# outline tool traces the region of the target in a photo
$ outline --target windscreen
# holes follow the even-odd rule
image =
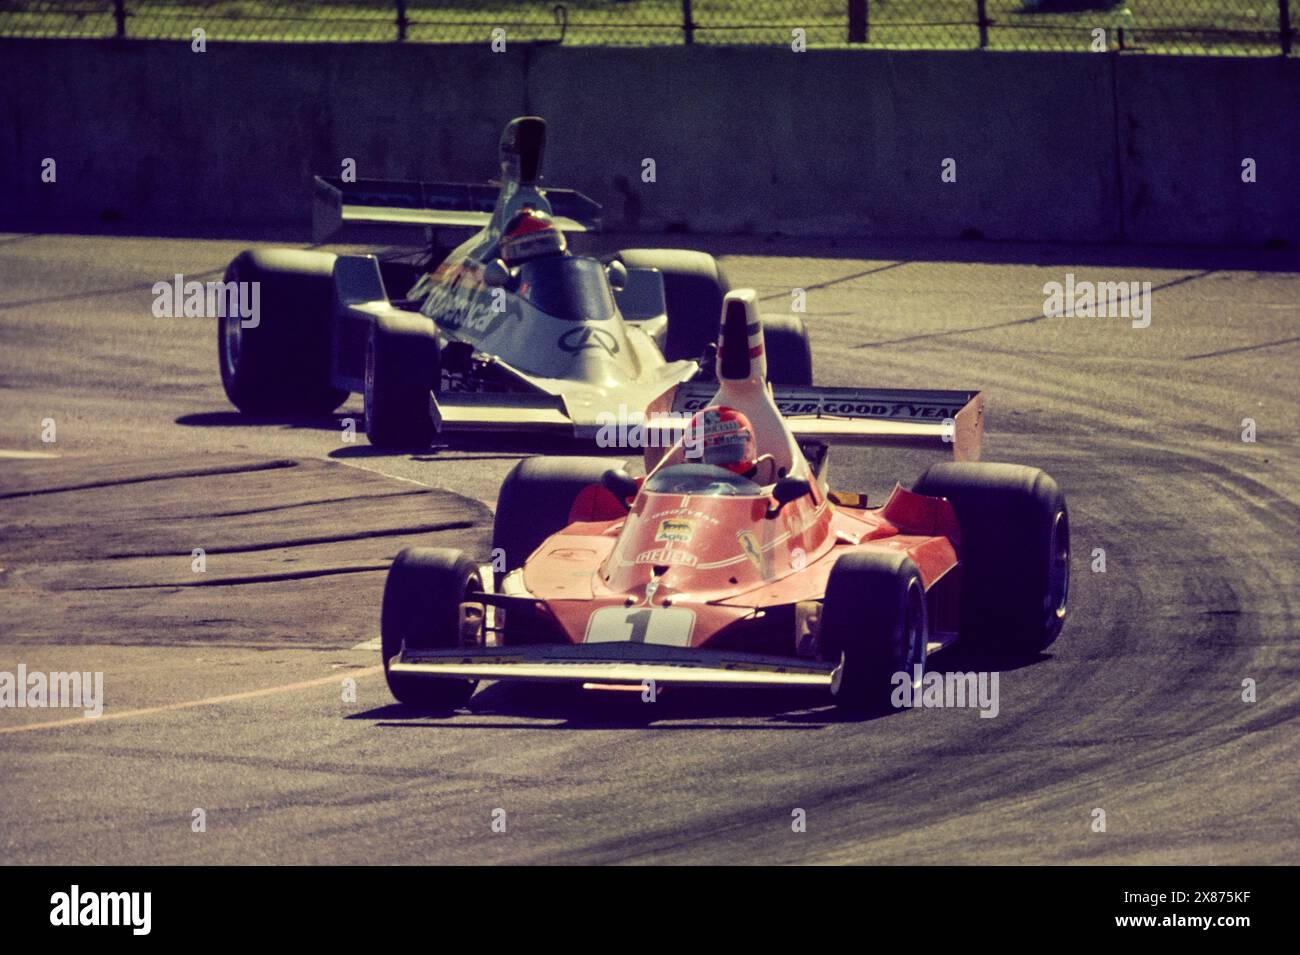
[[[590,258],[555,255],[534,260],[522,266],[519,273],[518,294],[533,306],[553,317],[565,320],[606,320],[614,315],[614,304],[602,263]]]
[[[723,468],[704,464],[678,464],[658,469],[648,477],[644,485],[644,490],[658,493],[692,495],[738,497],[757,496],[762,494],[762,488],[751,480]]]

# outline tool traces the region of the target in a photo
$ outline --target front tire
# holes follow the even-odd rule
[[[367,438],[372,446],[385,450],[426,449],[431,443],[435,430],[430,408],[430,396],[440,373],[438,343],[425,329],[399,327],[377,319],[370,327],[366,345],[363,396]]]
[[[404,549],[391,566],[386,580],[381,615],[381,654],[386,679],[391,693],[401,703],[434,709],[453,709],[465,704],[473,693],[478,681],[391,673],[389,666],[392,659],[405,646],[411,649],[433,649],[461,646],[461,606],[468,592],[482,589],[482,579],[477,565],[460,551],[446,548],[413,547]]]
[[[926,598],[918,569],[911,559],[902,553],[863,551],[844,555],[837,560],[829,578],[823,606],[820,638],[822,658],[839,664],[832,685],[832,698],[841,709],[853,713],[880,713],[889,711],[894,690],[900,686],[895,674],[904,674],[907,681],[914,682],[917,666],[925,671],[929,634]]]
[[[1040,469],[1010,464],[959,462],[933,465],[922,475],[913,489],[916,493],[949,499],[955,511],[961,528],[962,593],[961,598],[961,637],[987,653],[1036,654],[1046,650],[1060,634],[1066,614],[1069,584],[1069,519],[1064,495],[1054,480]]]
[[[347,391],[330,386],[330,353],[334,295],[332,272],[335,256],[328,253],[292,250],[245,250],[230,263],[224,275],[225,283],[240,283],[241,290],[256,282],[258,308],[255,316],[224,315],[218,319],[217,338],[219,366],[224,390],[230,402],[244,414],[330,414],[349,396]]]

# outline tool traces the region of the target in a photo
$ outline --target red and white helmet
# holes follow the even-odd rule
[[[562,231],[555,226],[549,215],[529,207],[525,207],[513,217],[507,225],[500,240],[501,255],[507,265],[514,266],[542,256],[561,254],[567,250],[567,243]]]
[[[703,463],[725,468],[741,475],[748,475],[755,467],[757,455],[756,442],[753,429],[746,415],[731,407],[719,406],[704,409],[694,415],[689,425],[689,434],[698,442]]]

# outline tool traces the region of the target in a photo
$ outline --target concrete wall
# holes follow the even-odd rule
[[[381,45],[211,44],[204,54],[193,53],[185,43],[0,40],[0,62],[5,62],[0,113],[0,186],[19,214],[54,220],[116,218],[145,228],[221,222],[308,221],[312,173],[338,174],[343,157],[354,158],[362,177],[486,179],[494,173],[496,144],[503,123],[526,110],[525,58],[495,58],[484,48]],[[44,156],[57,159],[57,184],[42,184],[38,173]]]
[[[109,218],[143,230],[234,223],[306,222],[311,172],[337,173],[343,157],[355,158],[362,177],[485,179],[495,173],[495,142],[502,124],[513,115],[536,111],[551,122],[547,181],[580,189],[605,204],[611,225],[642,230],[944,237],[974,230],[990,238],[1258,244],[1269,239],[1300,241],[1300,151],[1293,105],[1300,101],[1300,62],[1279,60],[927,51],[814,51],[796,55],[782,48],[605,49],[515,46],[503,55],[482,46],[213,44],[197,55],[184,43],[1,40],[0,177],[4,221],[65,226]],[[48,155],[58,160],[58,183],[40,183],[40,161]],[[1257,159],[1259,182],[1241,183],[1241,158]],[[940,182],[941,162],[956,159],[956,183]],[[640,179],[645,158],[655,159],[656,182]]]
[[[1300,60],[1172,57],[1121,57],[1117,74],[1119,130],[1125,236],[1135,241],[1157,243],[1255,244],[1278,239],[1300,242]],[[1257,179],[1253,184],[1242,182],[1242,160],[1255,159]]]
[[[1107,58],[1043,55],[1029,62],[1059,90],[1049,111],[1025,85],[1026,59],[1007,55],[973,57],[964,53],[827,51],[796,55],[782,49],[673,48],[665,50],[553,50],[537,57],[528,76],[531,105],[551,119],[557,171],[626,218],[654,224],[682,223],[715,232],[817,232],[920,236],[955,235],[971,227],[991,236],[1114,235],[1119,193],[1114,178]],[[625,200],[613,181],[616,168],[637,186],[632,201]],[[656,160],[657,183],[643,185],[637,175],[646,156]],[[943,159],[956,160],[956,183],[940,182]],[[1061,136],[1061,123],[1067,114],[1076,135]],[[605,163],[583,162],[583,156],[606,156]]]

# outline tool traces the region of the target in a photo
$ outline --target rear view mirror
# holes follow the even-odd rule
[[[607,470],[602,476],[602,486],[616,497],[620,502],[624,503],[630,498],[634,497],[638,489],[637,481],[622,468]]]
[[[607,264],[606,269],[607,280],[612,291],[620,292],[626,288],[628,280],[628,271],[625,265],[620,261],[614,260]]]
[[[498,258],[486,264],[483,269],[483,278],[486,285],[493,288],[512,289],[515,283],[515,277],[503,260]]]
[[[797,500],[810,493],[811,489],[810,483],[806,479],[786,477],[779,480],[775,485],[771,495],[778,505],[769,511],[768,516],[773,517],[788,503]]]
[[[615,289],[619,310],[625,319],[631,321],[647,321],[657,319],[663,323],[666,332],[666,306],[663,276],[659,270],[647,268],[628,268],[621,261],[626,273],[623,289]]]

